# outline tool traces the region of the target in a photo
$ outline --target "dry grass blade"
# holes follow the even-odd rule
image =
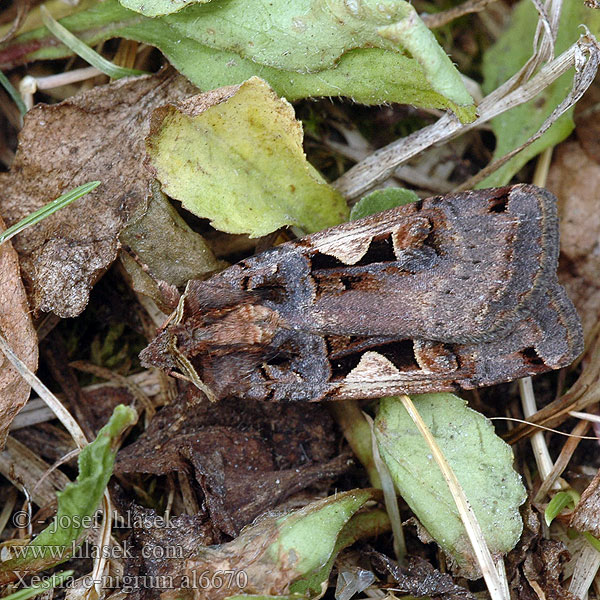
[[[156,412],[151,400],[141,387],[135,384],[131,379],[111,370],[86,361],[73,361],[69,365],[76,369],[113,382],[117,385],[126,388],[145,410],[149,419],[153,417]]]
[[[55,492],[64,488],[70,480],[63,472],[58,470],[50,471],[52,467],[26,446],[9,436],[7,440],[6,452],[0,453],[0,472],[20,490],[25,490],[35,504],[41,507],[52,504],[56,499]]]
[[[480,526],[459,482],[432,434],[416,409],[410,397],[404,395],[399,397],[404,407],[417,427],[430,448],[433,456],[449,488],[455,502],[471,543],[481,571],[486,583],[492,600],[509,600],[510,596],[506,579],[501,579],[488,548]]]
[[[596,338],[592,346],[588,351],[586,365],[578,379],[568,392],[556,400],[550,403],[529,418],[529,424],[519,425],[505,435],[504,439],[510,444],[514,444],[521,439],[534,433],[536,425],[543,425],[549,427],[554,427],[561,424],[568,417],[570,412],[574,410],[582,410],[600,401],[600,338]]]
[[[589,427],[589,423],[585,421],[580,421],[572,431],[572,436],[568,438],[562,449],[558,458],[550,471],[544,479],[534,498],[534,502],[540,502],[548,493],[555,483],[558,478],[564,472],[576,449],[583,438],[582,437]]]
[[[546,480],[552,471],[554,465],[552,460],[542,431],[536,431],[531,438],[531,443],[538,470],[542,479]],[[521,395],[523,410],[525,417],[529,417],[534,414],[537,410],[531,377],[527,377],[519,380],[519,390]],[[560,485],[555,485],[555,489],[560,489]]]
[[[467,190],[474,187],[489,175],[498,169],[523,150],[537,140],[564,114],[578,102],[595,78],[600,62],[600,52],[593,52],[584,64],[582,68],[576,68],[572,90],[567,96],[543,123],[536,133],[525,142],[499,159],[488,165],[474,176],[457,188],[457,191]]]
[[[436,14],[426,14],[421,17],[429,29],[433,29],[441,27],[462,16],[476,12],[482,11],[490,4],[497,0],[468,0],[461,4]]]
[[[10,346],[2,335],[0,335],[0,349],[9,360],[21,376],[38,394],[46,403],[70,434],[79,448],[83,448],[87,444],[87,440],[80,427],[73,417],[56,397],[12,350]]]
[[[386,508],[392,529],[394,542],[393,543],[395,555],[399,562],[403,562],[407,554],[407,549],[399,510],[397,497],[393,481],[389,471],[386,465],[380,456],[376,438],[373,430],[374,426],[373,419],[367,414],[363,412],[363,416],[369,426],[371,437],[372,458],[380,480]]]
[[[380,149],[350,169],[341,177],[334,182],[334,186],[348,199],[355,199],[390,176],[397,167],[432,145],[440,143],[473,129],[514,107],[529,101],[550,84],[574,66],[582,69],[587,60],[592,60],[592,66],[597,67],[600,54],[600,47],[593,36],[587,35],[582,37],[566,51],[550,63],[546,64],[538,73],[525,83],[513,90],[514,83],[513,78],[483,99],[479,106],[479,118],[469,124],[460,124],[453,115],[446,114],[435,123]],[[588,74],[585,81],[589,80]]]
[[[593,582],[600,567],[600,552],[586,542],[579,551],[573,558],[575,562],[575,568],[570,583],[568,591],[577,598],[586,598],[589,590]]]

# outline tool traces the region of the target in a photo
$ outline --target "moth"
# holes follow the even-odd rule
[[[316,401],[330,399],[374,398],[390,395],[468,389],[512,380],[568,365],[582,352],[583,342],[579,317],[556,276],[559,246],[556,200],[548,191],[529,185],[464,192],[426,199],[354,221],[281,245],[237,263],[205,281],[191,280],[168,324],[141,354],[142,363],[184,375],[214,399],[229,397],[277,401]]]

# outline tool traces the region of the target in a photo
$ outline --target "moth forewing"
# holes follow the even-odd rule
[[[282,245],[238,263],[204,282],[191,281],[177,319],[142,354],[143,365],[166,366],[165,351],[182,355],[204,385],[218,398],[233,396],[267,400],[319,400],[327,398],[354,398],[460,389],[494,384],[570,364],[582,349],[582,335],[576,311],[557,282],[558,230],[555,201],[551,194],[534,186],[521,185],[431,198],[361,219]],[[176,345],[170,352],[164,341],[164,334]]]

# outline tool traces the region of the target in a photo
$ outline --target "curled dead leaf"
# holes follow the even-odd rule
[[[35,371],[37,367],[38,355],[37,336],[32,323],[25,291],[21,279],[17,253],[8,242],[0,246],[0,330],[20,359],[24,361],[30,370]],[[22,378],[4,355],[0,353],[0,448],[4,447],[9,426],[12,421],[29,397],[30,387]],[[5,229],[4,223],[0,217],[0,231]]]
[[[91,90],[52,106],[40,105],[27,112],[14,164],[10,172],[0,174],[1,189],[0,210],[10,226],[69,189],[93,179],[103,182],[98,189],[14,238],[34,311],[51,311],[62,317],[76,316],[85,309],[91,287],[114,260],[119,246],[118,236],[133,214],[148,197],[151,176],[143,166],[149,115],[157,107],[186,97],[197,91],[188,81],[170,71],[164,71],[156,75],[124,79]]]
[[[579,502],[572,513],[570,521],[570,526],[580,532],[589,532],[596,537],[600,537],[600,472],[598,472],[590,484],[583,493]]]

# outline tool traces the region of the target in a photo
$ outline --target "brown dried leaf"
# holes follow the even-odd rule
[[[25,290],[21,281],[18,256],[10,244],[6,243],[0,246],[0,331],[20,359],[24,361],[30,370],[35,371],[37,367],[38,355],[37,336],[31,320]],[[29,397],[30,387],[12,366],[4,354],[0,353],[0,449],[4,447],[10,424]],[[0,217],[0,231],[5,229],[4,223]]]
[[[93,89],[56,105],[39,105],[28,112],[19,139],[19,147],[11,172],[0,176],[3,193],[0,199],[0,208],[9,226],[66,191],[91,180],[100,180],[103,184],[93,192],[16,237],[15,247],[18,252],[34,310],[51,311],[62,317],[76,316],[85,308],[91,287],[115,259],[119,244],[118,235],[149,194],[150,175],[143,165],[149,116],[156,107],[185,98],[197,90],[183,78],[167,71],[157,75],[125,79]]]
[[[424,559],[417,557],[411,557],[406,567],[400,566],[394,561],[379,552],[372,552],[371,555],[378,570],[389,573],[397,584],[392,587],[396,590],[417,597],[425,596],[447,600],[474,600],[475,596],[465,588],[455,584],[449,574],[440,572]]]
[[[242,528],[264,512],[272,508],[293,494],[325,478],[334,478],[346,471],[351,464],[349,455],[340,455],[325,463],[306,465],[291,469],[277,470],[271,462],[271,454],[258,437],[227,428],[208,428],[202,431],[201,439],[182,448],[181,452],[194,466],[196,477],[204,492],[208,509],[215,527],[232,537],[238,535]]]
[[[568,560],[569,554],[562,542],[554,540],[540,539],[534,552],[528,554],[523,565],[523,572],[528,582],[535,591],[538,598],[545,598],[549,600],[577,600],[576,596],[570,593],[561,585],[561,581],[563,569],[562,564]]]
[[[125,548],[127,555],[124,574],[127,581],[145,581],[167,581],[172,574],[180,571],[182,559],[192,556],[199,546],[209,546],[219,541],[213,536],[211,525],[204,514],[182,515],[171,518],[167,521],[153,510],[134,505],[126,509],[123,516],[125,528],[131,526],[132,533],[130,538],[125,541]],[[131,600],[154,599],[158,597],[157,590],[150,585],[130,586],[131,593],[127,596]]]
[[[581,532],[589,532],[595,537],[600,538],[600,470],[595,476],[590,485],[586,488],[572,514],[570,522],[570,526]]]
[[[563,259],[559,272],[559,276],[575,306],[581,318],[583,328],[586,338],[596,325],[600,311],[600,212],[597,208],[598,199],[597,191],[600,187],[600,164],[586,152],[579,141],[569,141],[557,147],[546,186],[559,198],[561,248]],[[596,124],[596,136],[600,137],[600,130]]]
[[[174,299],[168,293],[172,288],[182,286],[191,279],[200,279],[207,274],[227,265],[216,259],[212,251],[201,236],[189,227],[169,202],[157,182],[152,185],[152,194],[144,211],[140,211],[121,232],[120,241],[136,256],[137,261],[124,252],[121,256],[125,268],[132,280],[134,289],[151,297],[159,306],[169,312],[177,305],[178,293]]]
[[[115,470],[122,473],[141,472],[161,475],[177,470],[189,470],[192,463],[198,481],[205,495],[206,505],[215,527],[231,536],[237,535],[241,528],[263,512],[277,505],[291,495],[322,479],[339,476],[350,464],[346,455],[334,457],[335,445],[332,420],[326,408],[319,405],[303,406],[292,404],[283,407],[257,402],[244,402],[238,399],[226,400],[216,405],[198,397],[192,385],[172,405],[166,407],[155,416],[146,432],[133,444],[119,452]]]
[[[528,501],[521,509],[524,523],[524,530],[520,542],[506,557],[506,569],[512,597],[521,600],[538,600],[542,598],[557,600],[575,600],[574,596],[567,591],[561,584],[563,573],[562,565],[568,557],[568,553],[563,543],[559,541],[544,539],[538,515]]]

